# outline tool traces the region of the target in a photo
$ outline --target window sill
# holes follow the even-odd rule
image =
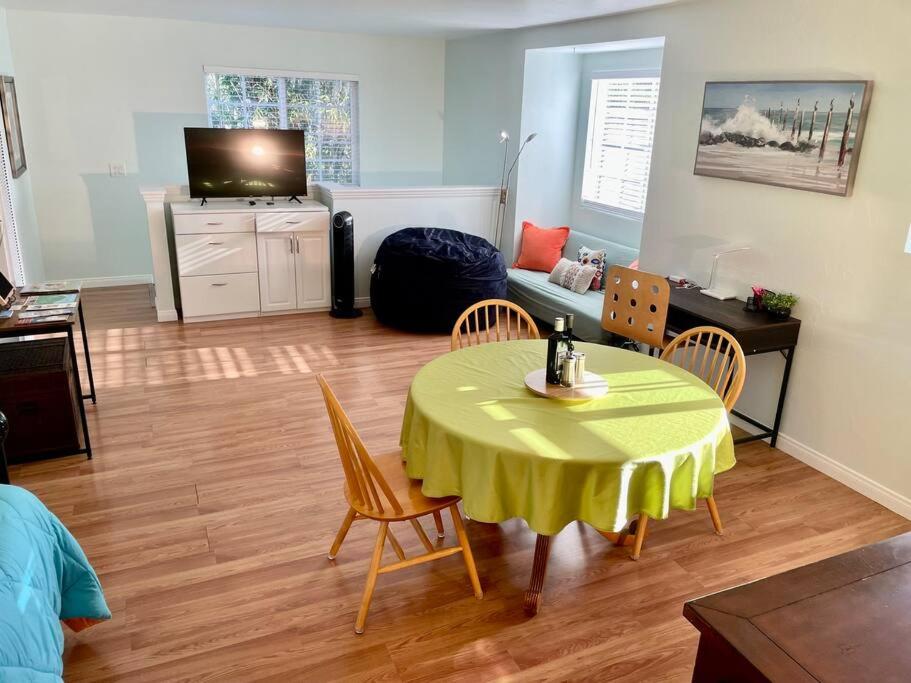
[[[644,213],[631,211],[608,205],[590,201],[582,200],[579,206],[583,209],[632,221],[642,222],[644,218]]]

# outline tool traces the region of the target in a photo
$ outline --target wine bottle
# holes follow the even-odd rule
[[[562,366],[563,360],[567,352],[567,346],[564,331],[564,319],[558,316],[554,323],[554,331],[548,338],[546,370],[546,383],[559,385],[561,381]]]
[[[573,353],[574,349],[573,340],[573,336],[574,314],[568,313],[565,318],[566,324],[565,336],[567,345],[567,354]]]

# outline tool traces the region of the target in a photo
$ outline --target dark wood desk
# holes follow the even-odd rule
[[[718,327],[730,333],[741,344],[745,355],[779,352],[784,356],[784,366],[774,420],[771,426],[735,410],[733,414],[761,430],[759,433],[737,438],[736,443],[770,438],[770,446],[776,446],[795,349],[798,339],[801,321],[792,317],[784,321],[773,320],[765,312],[749,312],[744,310],[744,302],[737,300],[721,301],[702,294],[696,289],[679,289],[672,286],[667,321],[667,331],[676,334],[697,326],[708,325]]]
[[[911,680],[911,555],[911,532],[866,547],[746,585],[687,602],[683,614],[701,633],[692,681],[700,683],[783,681],[789,683],[818,681],[896,683]]]
[[[62,334],[66,335],[73,369],[75,373],[79,398],[78,403],[84,446],[72,454],[84,454],[91,460],[92,450],[85,408],[85,399],[91,399],[95,404],[96,398],[87,338],[83,316],[80,292],[68,291],[77,295],[77,304],[76,313],[67,315],[66,320],[54,322],[39,322],[21,326],[16,324],[19,318],[19,311],[14,311],[11,317],[0,319],[0,338],[43,336]],[[74,329],[77,319],[80,325],[87,373],[91,391],[87,394],[82,391],[74,337]],[[30,295],[27,289],[20,293],[20,301]],[[41,292],[41,294],[55,294],[64,292]],[[49,315],[53,311],[47,311]]]

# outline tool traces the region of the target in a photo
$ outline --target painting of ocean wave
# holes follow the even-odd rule
[[[853,184],[873,81],[775,81],[771,82],[711,82],[706,85],[695,167],[695,174],[775,185],[839,195],[849,194]]]

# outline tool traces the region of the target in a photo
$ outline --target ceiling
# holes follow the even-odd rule
[[[38,0],[0,0],[0,5],[9,9],[39,10],[126,16],[170,18],[247,25],[286,27],[326,31],[405,35],[449,38],[496,30],[526,27],[620,13],[679,2],[684,0]]]

